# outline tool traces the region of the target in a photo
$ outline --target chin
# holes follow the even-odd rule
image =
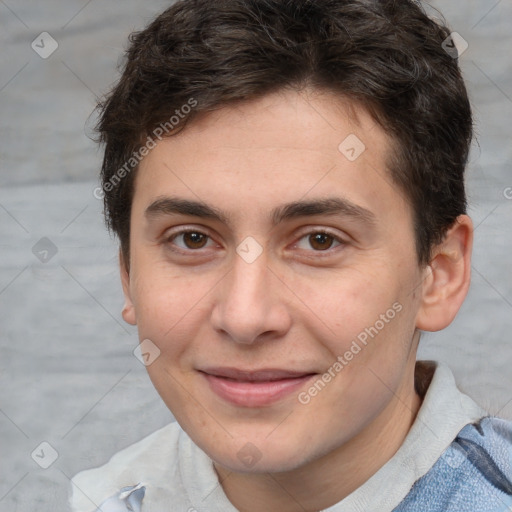
[[[268,440],[263,441],[252,440],[248,437],[244,439],[235,439],[223,446],[209,446],[207,440],[205,444],[196,443],[217,464],[231,471],[239,473],[281,473],[295,470],[306,464],[310,460],[315,458],[313,454],[305,452],[303,443],[290,443],[285,446],[280,442],[273,443]]]
[[[292,460],[285,456],[282,458],[273,456],[269,458],[263,455],[261,459],[253,465],[243,463],[237,458],[228,457],[220,458],[212,458],[216,463],[233,472],[251,474],[280,473],[284,473],[294,471],[307,463],[307,461],[301,460]]]

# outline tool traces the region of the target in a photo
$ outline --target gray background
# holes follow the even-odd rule
[[[121,321],[122,296],[118,276],[115,244],[102,226],[101,203],[93,196],[101,154],[87,135],[91,133],[95,97],[104,94],[117,76],[116,66],[130,31],[141,28],[170,2],[166,1],[48,0],[44,2],[0,0],[0,437],[1,447],[0,511],[65,511],[70,477],[80,470],[102,464],[115,452],[171,421],[172,417],[152,387],[142,364],[131,354],[138,342],[135,330]],[[512,200],[506,198],[507,187],[512,187],[511,159],[512,79],[512,3],[508,0],[450,0],[433,2],[470,45],[460,59],[475,111],[478,138],[467,174],[471,211],[476,226],[472,284],[469,296],[453,325],[441,333],[424,335],[419,357],[443,360],[453,368],[461,388],[492,412],[512,419],[512,258]],[[42,59],[31,47],[31,43],[42,31],[48,31],[60,46],[48,59]],[[48,447],[34,451],[43,442],[48,442],[58,453],[58,459],[46,470],[37,464],[51,461]],[[50,251],[46,263],[38,259],[34,245]]]

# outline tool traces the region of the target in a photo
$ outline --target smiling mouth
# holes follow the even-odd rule
[[[270,405],[286,397],[299,390],[308,381],[318,374],[311,372],[301,372],[282,370],[268,369],[253,371],[245,371],[232,368],[213,368],[198,371],[208,383],[211,390],[220,398],[235,405],[243,407],[260,407]]]

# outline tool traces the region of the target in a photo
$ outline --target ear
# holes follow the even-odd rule
[[[136,318],[135,309],[131,298],[130,283],[130,278],[128,268],[121,250],[119,252],[119,257],[120,273],[124,296],[125,298],[125,304],[122,311],[122,315],[124,320],[128,323],[132,325],[136,325]]]
[[[416,320],[416,328],[426,331],[438,331],[444,329],[453,321],[463,302],[469,289],[471,273],[471,254],[473,242],[473,225],[471,219],[466,215],[460,215],[447,233],[443,241],[433,251],[434,256],[424,272],[422,286],[422,297]]]

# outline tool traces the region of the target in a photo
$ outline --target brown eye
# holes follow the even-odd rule
[[[210,237],[202,232],[189,230],[187,231],[181,231],[174,234],[166,240],[170,247],[175,246],[176,250],[181,252],[198,250],[206,247]]]
[[[326,252],[331,253],[330,249],[334,250],[339,246],[345,245],[344,239],[325,231],[321,230],[319,231],[310,231],[309,233],[305,233],[300,239],[296,246],[297,248],[311,252]]]
[[[185,246],[190,249],[200,249],[204,247],[208,239],[207,235],[197,232],[186,232],[178,236],[182,236]]]
[[[330,249],[334,241],[334,237],[325,233],[317,233],[309,235],[309,242],[311,246],[315,249],[320,251]]]

